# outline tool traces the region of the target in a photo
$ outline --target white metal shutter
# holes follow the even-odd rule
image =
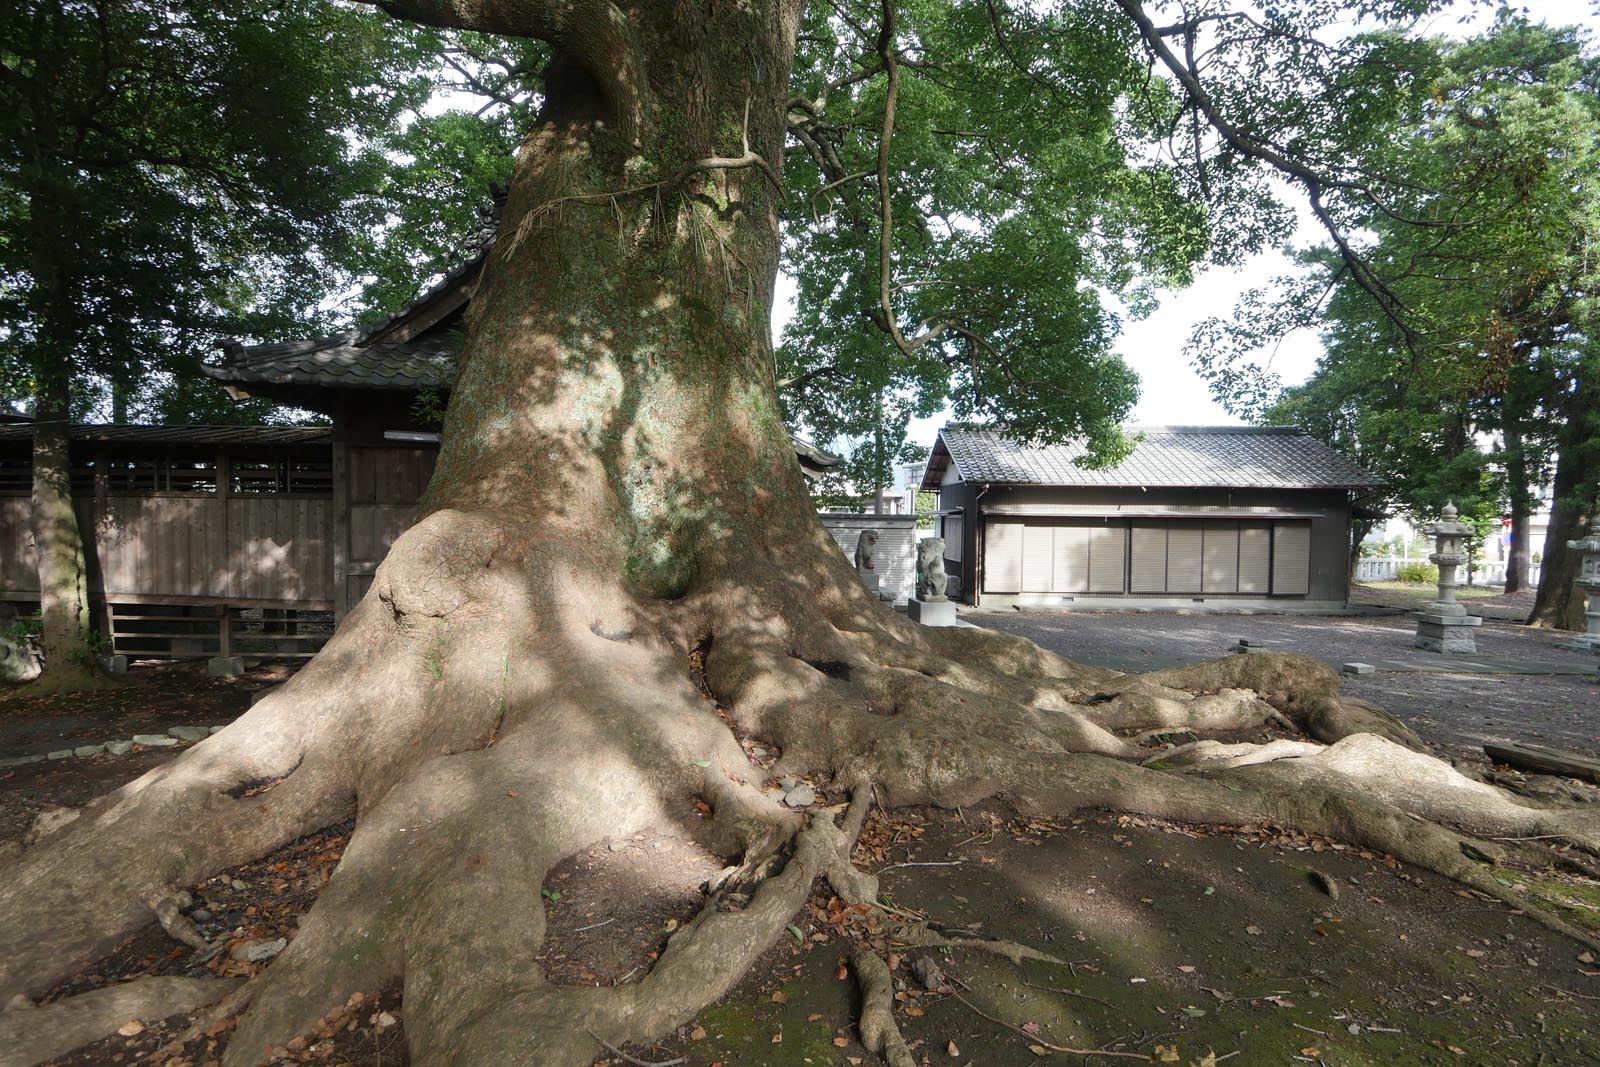
[[[1127,529],[1121,526],[1111,527],[1101,526],[1088,528],[1089,566],[1088,591],[1122,593],[1124,589],[1127,549]]]
[[[942,519],[944,534],[946,542],[944,555],[948,559],[958,562],[962,561],[962,516],[947,516]]]
[[[1272,595],[1307,595],[1309,591],[1310,547],[1310,523],[1275,523],[1273,530],[1273,552]]]
[[[1164,592],[1166,588],[1167,532],[1166,527],[1135,525],[1131,530],[1130,586],[1132,592]]]
[[[1055,527],[1054,548],[1054,570],[1053,591],[1066,593],[1086,591],[1089,587],[1090,545],[1090,529],[1082,525],[1064,523]]]
[[[1042,519],[1024,522],[1022,530],[1022,591],[1037,593],[1049,592],[1053,588],[1052,581],[1054,558],[1054,528]]]
[[[1254,593],[1263,594],[1268,593],[1271,555],[1271,531],[1269,527],[1244,525],[1239,531],[1238,591],[1242,593]]]
[[[1200,592],[1202,588],[1203,556],[1202,551],[1202,530],[1199,524],[1171,525],[1167,531],[1167,562],[1166,591],[1171,592]]]
[[[1012,593],[1021,591],[1023,526],[1020,522],[987,520],[985,532],[984,587],[986,592]]]
[[[1238,524],[1230,521],[1211,521],[1204,524],[1204,566],[1203,591],[1207,593],[1233,593],[1238,591],[1240,537]]]

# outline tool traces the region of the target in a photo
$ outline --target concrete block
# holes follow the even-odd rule
[[[124,675],[128,672],[129,661],[127,656],[119,654],[103,657],[102,664],[107,673],[114,675]]]
[[[957,621],[955,603],[949,600],[925,601],[913,597],[908,600],[908,615],[911,620],[926,626],[955,626]]]
[[[1364,675],[1376,673],[1376,667],[1370,664],[1361,662],[1349,662],[1342,665],[1341,670],[1342,673],[1352,675]]]
[[[246,672],[245,663],[242,657],[236,656],[232,657],[214,657],[208,660],[208,675],[212,677],[234,677],[241,676]]]

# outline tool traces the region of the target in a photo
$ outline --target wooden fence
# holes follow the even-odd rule
[[[324,610],[333,608],[333,500],[325,496],[257,495],[169,494],[109,494],[98,508],[92,499],[78,502],[80,528],[95,531],[89,566],[92,592],[111,602],[187,604],[222,601],[231,605]],[[38,586],[28,496],[0,496],[0,599],[26,600],[37,596]]]

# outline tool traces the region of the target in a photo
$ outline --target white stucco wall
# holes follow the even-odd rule
[[[896,604],[904,604],[914,591],[916,530],[914,516],[858,514],[829,512],[818,515],[849,561],[853,562],[856,547],[861,531],[875,529],[880,537],[873,557],[880,575],[880,593],[893,599]]]

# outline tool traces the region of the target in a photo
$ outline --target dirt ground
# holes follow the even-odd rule
[[[0,687],[0,759],[131,738],[134,734],[163,734],[173,726],[227,724],[248,708],[254,691],[285,681],[292,669],[282,664],[265,664],[238,678],[209,678],[204,663],[147,661],[136,665],[118,688],[92,693],[33,698],[21,687]],[[20,837],[47,806],[78,806],[169,759],[171,750],[136,748],[127,755],[75,758],[0,769],[0,841]]]
[[[898,988],[895,1015],[919,1063],[993,1067],[1047,1063],[1316,1064],[1333,1067],[1421,1064],[1547,1067],[1600,1063],[1600,964],[1582,949],[1500,904],[1378,855],[1265,827],[1194,828],[1102,814],[1066,820],[1017,819],[997,803],[959,812],[919,809],[870,818],[854,859],[880,876],[888,909],[843,907],[823,889],[737,989],[658,1047],[604,1053],[597,1065],[682,1060],[691,1067],[857,1067],[880,1062],[859,1043],[855,986],[842,964],[852,946],[866,942],[890,958]],[[550,982],[607,986],[639,980],[673,935],[704,904],[704,884],[723,864],[692,841],[693,809],[675,827],[602,843],[554,868],[541,890],[551,922],[539,965]],[[142,974],[239,976],[262,969],[278,939],[288,940],[337,863],[351,828],[328,829],[191,888],[191,916],[212,947],[202,951],[178,944],[153,925],[50,994],[51,999]],[[400,990],[358,990],[283,1061],[346,1067],[400,1067],[407,1062]],[[231,1033],[231,1018],[207,1019],[180,1044],[193,1019],[131,1020],[127,1030],[51,1062],[66,1067],[214,1065]],[[165,673],[134,681],[117,713],[154,724],[202,720],[247,705],[250,682],[216,684]],[[67,768],[41,763],[0,779],[0,810],[84,800]],[[1520,877],[1568,917],[1600,930],[1600,887],[1529,873]],[[173,755],[170,751],[62,762],[93,767],[94,791],[110,787]],[[904,941],[903,919],[932,918],[955,947],[922,949]],[[994,938],[1024,943],[1056,958],[1017,965],[978,945]],[[0,704],[0,730],[42,729],[6,721],[15,709]],[[165,714],[164,699],[184,703],[196,717]],[[0,842],[22,832],[13,819],[0,825]],[[1084,1056],[1055,1049],[1102,1050],[1125,1057]]]

